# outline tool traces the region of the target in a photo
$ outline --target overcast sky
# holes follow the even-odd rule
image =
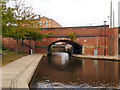
[[[82,26],[97,25],[103,25],[105,20],[108,21],[108,17],[110,14],[110,2],[111,0],[30,0],[26,0],[26,2],[28,5],[32,5],[32,6],[34,9],[35,13],[40,14],[42,16],[46,16],[46,17],[54,19],[56,21],[64,27]],[[111,1],[113,1],[113,8],[115,12],[115,26],[118,26],[118,1],[120,1],[120,0],[113,0]],[[12,3],[9,4],[12,5]],[[108,22],[107,23],[108,25]]]

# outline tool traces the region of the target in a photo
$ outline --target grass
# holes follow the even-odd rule
[[[0,66],[3,66],[18,59],[24,56],[28,55],[29,54],[21,53],[16,54],[14,51],[10,50],[2,50],[2,53],[6,53],[2,55],[2,65]]]

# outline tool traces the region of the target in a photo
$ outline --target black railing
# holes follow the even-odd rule
[[[27,43],[26,45],[23,41],[23,45],[27,47],[31,48]]]

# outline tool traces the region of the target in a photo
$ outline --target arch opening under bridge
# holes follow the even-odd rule
[[[48,54],[51,54],[52,50],[51,52],[51,46],[55,44],[56,43],[60,42],[64,42],[68,44],[72,45],[72,52],[68,50],[67,52],[70,54],[82,54],[82,43],[81,45],[75,42],[68,40],[57,40],[59,41],[52,42],[52,43],[48,45]]]

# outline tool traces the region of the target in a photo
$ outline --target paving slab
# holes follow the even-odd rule
[[[21,58],[6,65],[2,67],[2,88],[28,88],[29,81],[30,81],[40,61],[43,56],[42,54],[31,54],[33,55],[29,55]],[[17,83],[16,85],[16,81],[18,83],[22,82],[22,83],[18,85]],[[25,74],[26,73],[28,74]]]

